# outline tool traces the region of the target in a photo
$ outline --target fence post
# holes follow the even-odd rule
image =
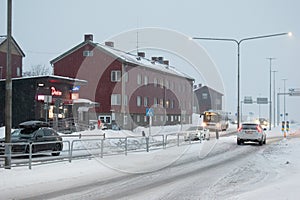
[[[126,157],[127,155],[128,145],[127,147],[128,143],[128,140],[126,136],[125,141],[125,153]]]
[[[146,151],[149,152],[149,137],[144,138],[146,139]]]
[[[177,146],[179,146],[179,133],[177,133]]]
[[[75,140],[73,140],[71,144],[70,155],[69,162],[73,161],[72,160],[73,149],[73,145]]]
[[[103,158],[104,144],[104,140],[106,138],[101,139],[101,152],[100,157]]]
[[[29,168],[31,171],[32,165],[32,143],[29,143]]]

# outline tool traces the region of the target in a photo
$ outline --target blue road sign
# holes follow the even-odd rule
[[[146,116],[152,116],[150,117],[154,116],[154,112],[153,108],[146,108]]]

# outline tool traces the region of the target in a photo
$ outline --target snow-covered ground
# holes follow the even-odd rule
[[[102,180],[120,179],[129,174],[138,174],[157,171],[167,168],[179,159],[190,158],[196,154],[200,160],[206,157],[211,151],[232,153],[238,155],[238,152],[247,152],[251,146],[236,146],[236,136],[231,136],[227,137],[222,137],[218,140],[213,139],[209,141],[195,144],[158,150],[148,152],[131,153],[127,156],[123,155],[117,155],[100,158],[99,157],[75,160],[70,163],[66,162],[60,162],[34,166],[31,171],[26,167],[16,167],[9,170],[0,168],[0,186],[1,190],[0,199],[23,199],[59,191],[55,199],[82,199],[86,198],[95,199],[98,197],[88,196],[93,194],[92,191],[78,192],[65,195],[62,191],[81,186],[83,184],[87,185]],[[229,166],[230,170],[207,174],[213,181],[204,191],[190,199],[298,199],[300,195],[300,191],[298,188],[300,185],[300,137],[300,126],[299,124],[292,127],[287,139],[283,139],[282,134],[279,127],[267,132],[267,137],[278,137],[274,139],[270,139],[266,146],[256,148],[261,148],[246,159],[241,160],[236,166]],[[166,194],[175,183],[172,183],[158,191],[139,194],[135,195],[135,199],[145,199],[147,194],[147,199],[167,199]],[[217,159],[224,159],[225,155],[209,160],[202,160],[208,163],[216,162]],[[163,131],[172,132],[174,127],[165,127]],[[3,128],[0,128],[0,135],[3,135]],[[194,181],[191,177],[186,183]],[[178,165],[179,170],[185,170]],[[184,199],[183,195],[177,199]],[[118,132],[112,132],[111,134],[118,134]],[[160,176],[165,176],[162,171]],[[130,134],[122,132],[126,135]]]

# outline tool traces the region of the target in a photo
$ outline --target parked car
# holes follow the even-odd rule
[[[186,131],[186,133],[184,137],[185,141],[192,140],[197,140],[204,139],[209,140],[210,138],[210,134],[209,130],[205,128],[202,126],[193,126],[189,128]]]
[[[62,139],[55,130],[49,127],[47,123],[40,121],[30,121],[19,124],[20,128],[13,131],[11,137],[11,143],[23,143],[25,144],[12,145],[11,149],[12,153],[21,154],[25,154],[29,153],[29,143],[33,144],[32,147],[32,153],[40,152],[45,151],[52,151],[51,155],[56,156],[60,155],[60,152],[63,148],[63,144]],[[4,154],[5,150],[5,140],[4,138],[0,140],[0,153]]]
[[[265,132],[266,128],[262,128],[262,127],[260,124],[256,123],[241,123],[243,124],[239,127],[237,135],[237,144],[240,145],[244,143],[249,141],[252,142],[258,142],[260,146],[261,145],[266,144],[266,134]]]

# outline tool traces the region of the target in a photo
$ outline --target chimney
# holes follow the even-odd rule
[[[145,58],[145,52],[138,52],[138,56],[141,57]]]
[[[159,59],[156,57],[152,57],[151,60],[153,61],[157,61]]]
[[[84,41],[93,41],[93,35],[91,34],[85,34],[84,37]]]
[[[169,65],[169,60],[165,60],[164,59],[163,64],[168,65]]]
[[[158,62],[161,64],[163,64],[163,57],[158,57]]]
[[[202,84],[198,84],[198,87],[201,88],[202,86]]]
[[[114,42],[110,41],[106,41],[105,44],[105,45],[113,48],[114,46]]]

